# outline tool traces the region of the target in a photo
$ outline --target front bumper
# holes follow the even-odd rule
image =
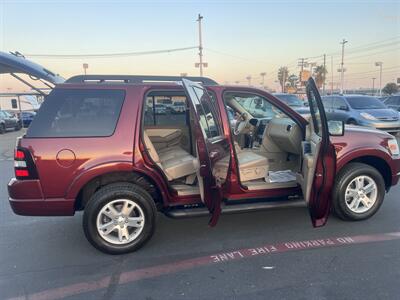
[[[374,128],[389,132],[400,132],[400,121],[366,121],[364,120],[359,122],[360,124],[361,125],[370,127],[374,127]]]
[[[44,199],[39,180],[18,180],[13,178],[9,181],[8,186],[9,202],[11,207],[15,214],[27,216],[73,216],[75,211],[74,206],[75,199],[56,198]]]

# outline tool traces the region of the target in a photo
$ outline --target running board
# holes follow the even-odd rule
[[[305,207],[306,205],[303,199],[297,199],[293,200],[287,200],[275,201],[261,202],[241,204],[221,204],[221,214],[229,214],[250,212],[280,208],[284,208]],[[197,208],[173,208],[169,210],[164,212],[165,215],[172,218],[179,218],[198,217],[210,215],[208,209],[204,207],[199,207]]]

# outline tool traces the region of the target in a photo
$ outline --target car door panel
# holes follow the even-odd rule
[[[190,108],[193,113],[193,133],[196,137],[195,142],[198,161],[197,176],[199,184],[201,198],[204,204],[211,213],[211,218],[209,222],[210,227],[216,225],[221,211],[222,191],[212,172],[214,164],[218,157],[223,155],[224,149],[223,145],[225,137],[212,136],[212,132],[218,129],[218,121],[211,124],[211,120],[215,121],[213,112],[205,109],[205,107],[210,108],[207,104],[212,102],[206,90],[201,85],[182,78],[183,85],[188,95]]]
[[[334,182],[334,178],[336,171],[336,155],[334,147],[330,141],[327,120],[323,104],[314,80],[310,78],[307,83],[306,89],[312,117],[310,121],[312,130],[310,141],[311,147],[311,153],[305,155],[303,162],[303,167],[305,163],[307,168],[303,169],[303,179],[302,186],[305,199],[308,205],[311,219],[314,227],[322,226],[326,223],[329,213],[332,200],[332,190]],[[306,157],[310,155],[313,157]]]

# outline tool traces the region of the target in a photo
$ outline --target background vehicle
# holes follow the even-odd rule
[[[348,124],[358,125],[372,127],[392,133],[400,132],[400,125],[399,114],[392,109],[387,107],[384,103],[375,97],[362,95],[331,95],[322,97],[323,102],[328,120],[340,120]]]
[[[398,95],[393,95],[386,97],[385,96],[384,102],[386,106],[396,111],[399,111],[400,113],[400,94],[396,94]]]
[[[0,111],[0,134],[7,132],[5,131],[11,129],[12,129],[17,131],[21,129],[21,125],[20,121],[17,117],[13,116],[9,113],[5,111]]]
[[[274,93],[273,95],[285,103],[297,112],[303,115],[308,115],[310,114],[310,110],[300,98],[293,94],[281,93]]]
[[[186,111],[186,107],[184,102],[174,102],[172,106],[171,104],[171,109],[173,113],[184,113]]]
[[[155,113],[158,114],[166,114],[167,112],[167,107],[163,104],[155,104],[154,107]]]
[[[34,118],[36,114],[35,112],[26,111],[22,111],[20,115],[20,119],[22,123],[23,127],[28,128],[30,124]]]

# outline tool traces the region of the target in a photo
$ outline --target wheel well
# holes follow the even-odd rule
[[[158,209],[162,206],[162,199],[161,194],[158,188],[153,181],[149,177],[139,173],[133,172],[113,172],[98,176],[91,180],[83,186],[79,192],[75,202],[75,210],[83,210],[93,194],[102,187],[111,183],[120,182],[128,182],[133,183],[138,185],[147,191],[151,196],[155,202]]]
[[[389,165],[388,165],[386,161],[378,157],[372,156],[364,156],[352,160],[347,163],[357,162],[366,164],[373,167],[379,171],[383,178],[385,182],[386,189],[388,189],[391,185],[392,176],[391,173],[391,169]]]
[[[346,124],[355,123],[357,123],[357,121],[353,118],[349,118],[346,122]]]

